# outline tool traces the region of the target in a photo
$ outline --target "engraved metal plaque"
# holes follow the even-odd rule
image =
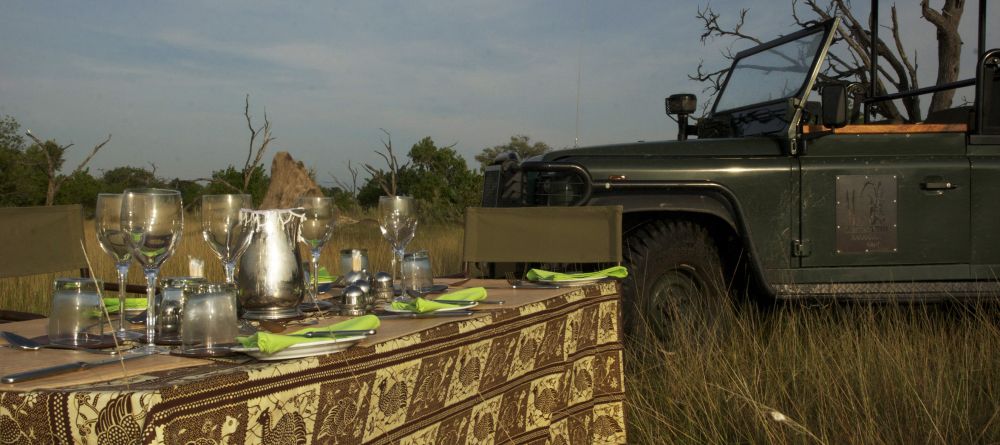
[[[897,177],[893,175],[841,175],[836,177],[836,245],[837,253],[856,253],[895,252],[897,248]]]

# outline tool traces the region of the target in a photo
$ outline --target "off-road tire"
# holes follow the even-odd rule
[[[712,237],[706,228],[693,222],[684,220],[653,220],[633,230],[625,240],[625,259],[630,275],[624,282],[623,300],[625,333],[632,344],[647,344],[651,341],[668,340],[681,329],[694,329],[696,335],[704,335],[706,331],[716,329],[731,311],[718,250]]]

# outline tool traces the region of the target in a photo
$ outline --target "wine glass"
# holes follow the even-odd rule
[[[174,190],[147,188],[148,189],[126,189],[122,195],[121,226],[126,235],[127,243],[133,256],[143,268],[147,283],[147,307],[146,330],[147,345],[141,351],[147,353],[163,352],[154,344],[156,319],[155,302],[155,292],[159,270],[164,261],[173,254],[181,239],[183,227],[183,208],[181,192]]]
[[[394,254],[392,260],[392,270],[393,282],[396,282],[397,264],[402,264],[403,257],[406,245],[412,240],[415,234],[417,224],[416,203],[412,197],[400,196],[383,196],[379,198],[378,211],[378,221],[382,235],[389,242]]]
[[[125,314],[126,302],[126,282],[132,255],[121,227],[122,194],[99,193],[96,202],[95,225],[97,238],[102,249],[114,260],[118,275],[119,319],[119,326],[115,334],[121,340],[133,340],[143,337],[139,332],[129,331],[125,328],[126,318]]]
[[[206,195],[202,196],[201,216],[203,237],[210,247],[221,260],[225,271],[225,283],[234,284],[234,275],[237,261],[249,245],[250,238],[249,233],[241,223],[240,212],[241,208],[252,208],[251,196],[247,194],[221,194],[219,195]]]
[[[305,303],[299,310],[307,310],[312,309],[319,310],[332,308],[332,304],[318,301],[318,263],[322,249],[331,237],[335,227],[337,214],[337,209],[332,198],[320,197],[300,197],[296,202],[296,207],[302,208],[305,212],[300,227],[300,240],[308,246],[311,254],[310,275],[312,282],[310,293],[311,303]]]

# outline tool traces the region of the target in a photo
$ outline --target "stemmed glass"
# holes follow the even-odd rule
[[[139,332],[129,331],[125,328],[126,320],[125,312],[126,302],[126,282],[132,255],[121,227],[122,194],[99,193],[96,202],[95,227],[97,238],[102,249],[113,258],[118,276],[119,318],[119,326],[115,334],[121,340],[133,340],[143,337]]]
[[[318,310],[331,308],[332,304],[325,302],[320,308],[321,302],[317,301],[318,291],[318,263],[322,249],[331,237],[335,227],[337,215],[337,209],[332,198],[320,197],[300,197],[296,202],[296,207],[302,208],[305,212],[300,227],[300,240],[309,247],[311,255],[311,271],[312,285],[310,295],[311,303],[303,304],[309,308],[300,306],[300,310],[308,310],[312,308]]]
[[[173,190],[147,188],[149,189],[126,189],[122,195],[121,226],[126,235],[127,243],[134,257],[143,268],[147,283],[147,306],[146,333],[147,343],[141,352],[150,353],[162,352],[154,343],[156,315],[155,306],[155,292],[159,270],[164,261],[173,254],[181,239],[183,227],[183,211],[182,198],[179,191]]]
[[[401,196],[383,196],[379,198],[378,211],[378,221],[382,235],[389,242],[394,254],[392,260],[392,270],[393,282],[396,282],[397,263],[401,265],[406,245],[414,238],[417,225],[416,201],[411,197]]]
[[[219,195],[202,195],[201,217],[203,237],[210,247],[221,260],[225,271],[225,283],[233,285],[237,259],[249,246],[250,234],[241,223],[239,211],[243,208],[252,208],[251,196],[247,194],[221,194]]]

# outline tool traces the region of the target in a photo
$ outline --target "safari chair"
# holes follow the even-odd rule
[[[84,239],[83,226],[83,213],[81,205],[62,205],[41,207],[16,207],[0,208],[0,278],[62,272],[78,269],[81,277],[89,277],[91,274],[79,242]],[[44,315],[5,310],[0,310],[0,322],[43,318]],[[128,285],[126,291],[132,293],[146,293],[146,286]],[[117,283],[105,283],[104,290],[117,292],[118,287]]]
[[[495,208],[471,207],[466,209],[463,254],[464,269],[467,277],[478,276],[497,277],[512,271],[520,276],[530,263],[554,269],[568,269],[584,263],[620,264],[622,259],[622,206],[581,206],[577,207],[517,207]]]

